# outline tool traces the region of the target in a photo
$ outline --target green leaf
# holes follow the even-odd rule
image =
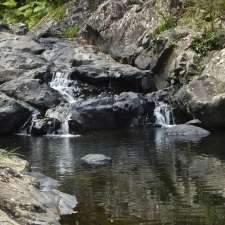
[[[14,0],[8,0],[3,3],[0,4],[7,8],[15,8],[17,6],[17,2]]]

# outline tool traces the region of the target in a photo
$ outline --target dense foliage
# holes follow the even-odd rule
[[[212,32],[206,33],[201,37],[195,38],[193,42],[192,43],[192,47],[195,51],[203,56],[205,56],[209,51],[221,49],[225,47],[225,36],[224,32],[220,31],[216,31],[218,32]]]
[[[61,0],[47,1],[49,0],[0,0],[0,20],[1,22],[9,24],[19,22],[23,22],[27,24],[29,28],[33,27],[35,24],[39,22],[41,18],[42,18],[46,15],[54,10],[56,10],[60,7],[62,6],[65,1]]]

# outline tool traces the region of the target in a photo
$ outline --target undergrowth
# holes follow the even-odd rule
[[[0,0],[0,12],[1,10],[0,18],[0,22],[8,24],[13,24],[18,22],[22,22],[26,24],[30,28],[31,28],[35,25],[44,17],[48,15],[55,19],[56,20],[62,20],[65,14],[65,6],[64,8],[65,1],[61,0],[50,1],[46,0]]]

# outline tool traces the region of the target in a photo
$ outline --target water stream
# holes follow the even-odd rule
[[[159,126],[165,127],[167,126],[174,125],[175,123],[173,112],[173,110],[171,106],[163,102],[160,102],[156,101],[155,104],[154,114],[155,120],[155,124]]]
[[[61,131],[59,131],[60,135],[69,137],[70,136],[69,127],[69,122],[71,115],[71,104],[75,102],[76,101],[73,95],[73,91],[74,89],[71,84],[70,73],[66,71],[57,71],[53,76],[51,82],[49,83],[50,87],[58,91],[65,99],[68,103],[67,105],[63,106],[59,106],[56,111],[48,111],[46,115],[47,116],[51,118],[55,118],[60,120],[62,124],[61,127]]]

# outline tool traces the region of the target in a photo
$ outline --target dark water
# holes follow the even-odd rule
[[[79,203],[76,214],[72,217],[64,217],[62,223],[64,225],[170,225],[225,225],[225,134],[220,133],[201,140],[168,139],[164,134],[162,129],[140,131],[109,131],[86,135],[79,138],[49,138],[45,137],[39,138],[18,136],[2,137],[0,141],[0,147],[14,148],[19,147],[19,151],[30,161],[33,168],[59,180],[61,184],[61,190],[71,194],[75,194]],[[107,167],[87,168],[80,163],[80,157],[90,153],[102,153],[112,157],[113,163]]]

